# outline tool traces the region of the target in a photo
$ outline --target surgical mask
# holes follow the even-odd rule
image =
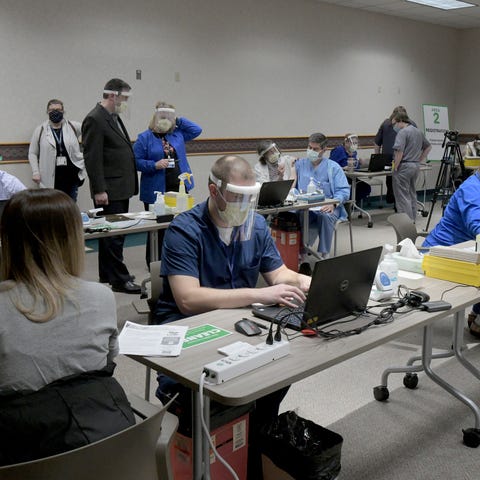
[[[280,157],[280,153],[277,151],[278,152],[274,152],[269,156],[267,157],[267,161],[272,164],[277,164]]]
[[[223,211],[217,208],[218,213],[223,223],[224,223],[229,227],[233,227],[243,225],[247,219],[251,209],[250,205],[246,208],[244,204],[237,202],[226,202],[226,206]]]
[[[63,119],[64,113],[61,111],[57,110],[53,110],[48,113],[50,121],[55,124],[60,123]]]
[[[400,126],[398,124],[394,124],[393,127],[394,131],[397,133],[401,130]]]
[[[313,151],[315,150],[308,148],[306,154],[307,158],[313,163],[317,161],[319,158],[319,152]]]
[[[157,121],[155,125],[156,126],[156,130],[160,133],[164,133],[169,131],[172,127],[174,123],[170,120],[165,118],[162,118]]]
[[[121,101],[120,104],[115,104],[115,113],[120,114],[124,114],[127,112],[128,108],[128,106],[127,101]]]

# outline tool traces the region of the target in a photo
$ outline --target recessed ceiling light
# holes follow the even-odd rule
[[[477,5],[466,2],[454,0],[405,0],[409,2],[425,5],[444,10],[450,10],[471,7]]]

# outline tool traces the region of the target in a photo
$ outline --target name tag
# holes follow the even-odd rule
[[[170,158],[168,159],[169,161],[167,169],[168,168],[175,168],[175,160]]]
[[[67,164],[67,158],[64,156],[57,156],[56,159],[56,166],[66,166]]]

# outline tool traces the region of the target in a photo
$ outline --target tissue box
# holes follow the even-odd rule
[[[422,263],[423,259],[422,258],[418,259],[409,258],[401,256],[399,252],[393,252],[393,258],[398,265],[399,269],[404,270],[411,272],[423,274],[424,271],[422,267]]]

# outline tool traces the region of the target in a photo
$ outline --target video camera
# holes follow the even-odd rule
[[[444,140],[443,138],[442,148],[444,148],[446,143],[447,138],[450,142],[452,142],[458,143],[458,141],[459,131],[451,131],[447,130],[444,134]]]
[[[449,139],[448,140],[456,142],[457,141],[458,141],[459,132],[457,131],[445,131],[444,136]]]

